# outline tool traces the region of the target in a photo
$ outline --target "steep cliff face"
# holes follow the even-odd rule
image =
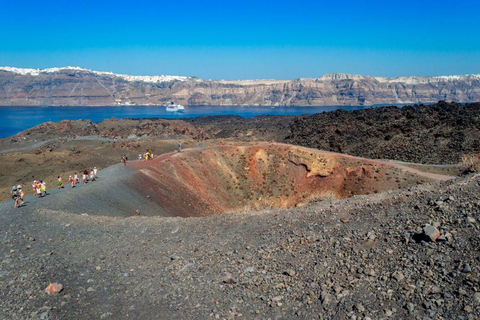
[[[317,78],[304,78],[293,80],[218,81],[206,81],[196,78],[164,76],[140,77],[93,71],[79,68],[60,68],[28,71],[24,69],[0,68],[0,105],[162,105],[172,101],[186,105],[252,105],[285,106],[368,105],[383,104],[427,103],[442,100],[465,102],[480,101],[480,75],[432,77],[410,77],[388,78],[343,74],[330,74]]]

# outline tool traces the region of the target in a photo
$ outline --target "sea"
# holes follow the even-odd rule
[[[0,138],[11,136],[27,129],[48,121],[57,122],[63,120],[75,120],[84,119],[99,122],[106,119],[114,117],[119,119],[126,118],[156,118],[177,119],[219,115],[236,115],[247,118],[263,115],[293,115],[312,114],[333,111],[338,109],[349,110],[360,110],[376,106],[367,107],[363,106],[347,106],[295,107],[291,106],[285,107],[253,106],[186,106],[184,112],[167,112],[164,106],[98,106],[94,107],[76,106],[5,106],[0,108]]]

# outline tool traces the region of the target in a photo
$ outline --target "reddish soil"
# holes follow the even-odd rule
[[[216,146],[200,149],[190,149],[180,153],[168,153],[148,162],[132,163],[131,169],[138,171],[134,176],[136,183],[133,187],[157,203],[168,215],[185,217],[192,216],[206,216],[211,214],[263,209],[268,208],[287,208],[301,205],[314,200],[342,199],[355,195],[368,194],[408,187],[428,181],[448,179],[446,176],[428,174],[400,165],[326,152],[300,147],[275,143],[262,143],[254,145],[238,146],[230,145]]]

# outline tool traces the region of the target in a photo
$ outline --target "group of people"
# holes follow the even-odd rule
[[[21,185],[17,185],[12,187],[10,195],[11,195],[13,200],[14,200],[14,208],[21,207],[24,203],[24,199],[25,193]],[[39,180],[34,180],[32,184],[32,188],[33,192],[38,198],[43,197],[47,195],[46,182],[42,180],[38,181]]]
[[[89,171],[86,168],[82,174],[82,182],[85,184],[89,182],[90,181],[95,181],[97,178],[97,169],[95,166],[94,168]],[[73,189],[74,185],[80,183],[78,174],[75,171],[74,176],[70,175],[69,178],[69,183]],[[63,184],[62,182],[62,186],[63,188]]]
[[[23,200],[25,195],[21,185],[12,187],[11,195],[14,202],[14,209],[24,204]],[[33,193],[39,198],[47,195],[46,182],[42,180],[38,181],[36,179],[32,184]],[[95,167],[90,170],[85,170],[82,174],[82,180],[85,184],[91,181],[95,181],[97,178],[97,168]],[[138,159],[140,161],[145,161],[153,159],[153,152],[147,149],[144,154],[139,154]],[[75,184],[80,183],[78,175],[76,171],[73,176],[71,174],[69,177],[69,182],[71,187],[73,188]],[[64,185],[61,176],[57,176],[57,188],[64,188]],[[126,166],[128,158],[124,155],[122,155],[121,158],[122,163]],[[182,152],[182,143],[183,142],[179,141],[178,146],[178,152]]]
[[[138,160],[140,161],[144,160],[142,161],[147,161],[153,159],[153,152],[149,152],[151,151],[147,149],[145,153],[141,154],[138,155]]]
[[[35,195],[39,198],[44,196],[47,195],[46,188],[46,182],[42,180],[39,181],[35,180],[34,181],[32,184],[33,194],[37,194]]]
[[[11,192],[12,199],[14,200],[14,208],[21,207],[24,203],[24,198],[25,194],[21,185],[13,186]],[[47,191],[46,182],[42,180],[39,181],[35,180],[32,184],[32,188],[33,192],[38,198],[43,197],[47,195]],[[95,167],[90,170],[85,170],[82,175],[82,179],[83,183],[87,183],[90,181],[95,181],[97,178],[97,168]],[[72,188],[73,188],[75,184],[80,183],[78,174],[75,171],[74,176],[70,175],[69,178],[69,182]],[[60,175],[57,178],[57,186],[59,189],[64,187],[63,181]]]
[[[12,187],[11,196],[15,203],[14,208],[21,206],[25,202],[23,201],[25,194],[21,185]],[[33,193],[39,198],[47,195],[46,186],[46,182],[42,180],[39,181],[35,180],[32,184]],[[84,170],[82,176],[82,180],[85,184],[91,181],[95,181],[97,178],[97,168],[95,167],[90,170]],[[147,161],[153,159],[153,152],[147,149],[145,153],[138,155],[138,161]],[[78,175],[76,171],[73,176],[71,174],[69,177],[69,182],[71,187],[73,188],[75,184],[80,183]],[[57,176],[57,188],[64,188],[64,185],[61,176]],[[122,163],[126,166],[128,159],[126,155],[122,155],[121,158]],[[178,152],[182,152],[182,143],[180,140],[178,143]]]

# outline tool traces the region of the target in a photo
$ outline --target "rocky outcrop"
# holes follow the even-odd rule
[[[480,103],[462,105],[453,103],[442,102],[431,106],[418,105],[414,106],[373,108],[348,112],[340,110],[332,112],[298,117],[293,120],[291,127],[291,135],[285,140],[289,143],[370,158],[394,159],[411,162],[454,164],[460,162],[462,155],[474,151],[480,151]]]
[[[26,130],[4,141],[12,141],[10,142],[31,140],[46,141],[52,139],[69,139],[83,137],[94,136],[98,138],[119,139],[126,139],[130,140],[142,137],[168,138],[173,139],[179,137],[185,137],[202,140],[209,137],[204,131],[182,120],[152,119],[120,119],[112,118],[96,123],[90,120],[65,120],[58,122],[46,122],[32,128]]]
[[[29,71],[24,69],[0,68],[0,105],[162,105],[172,101],[186,105],[256,105],[279,106],[306,106],[357,105],[429,103],[444,100],[462,102],[474,102],[480,100],[480,75],[431,77],[408,77],[388,78],[343,74],[330,74],[317,78],[302,78],[294,80],[215,81],[206,81],[196,78],[164,76],[156,77],[138,77],[99,72],[78,68],[60,68]]]

